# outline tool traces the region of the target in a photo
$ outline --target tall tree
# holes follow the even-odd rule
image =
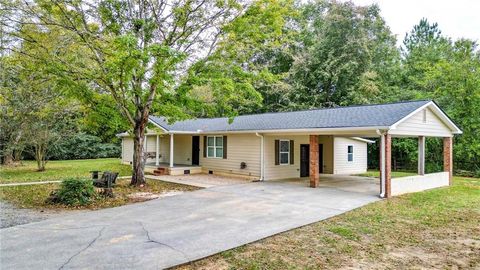
[[[222,27],[242,13],[244,6],[237,1],[180,0],[175,1],[147,0],[136,1],[132,0],[76,1],[59,0],[52,1],[20,1],[13,3],[22,16],[22,20],[12,17],[7,18],[6,23],[18,25],[13,34],[21,33],[25,25],[34,24],[39,26],[43,31],[64,33],[58,41],[57,50],[68,50],[72,52],[64,57],[55,57],[49,59],[53,71],[73,83],[88,81],[94,89],[103,92],[108,92],[131,127],[134,138],[132,185],[143,185],[145,181],[144,173],[145,159],[143,148],[146,125],[154,103],[158,112],[172,119],[185,118],[182,98],[178,96],[176,87],[184,75],[187,67],[213,50],[217,43],[217,38]],[[38,44],[34,38],[25,38],[22,42],[29,42]]]
[[[290,42],[291,36],[287,26],[295,15],[294,2],[290,0],[256,0],[240,15],[222,29],[223,34],[219,38],[218,46],[212,54],[204,61],[200,61],[189,70],[189,76],[182,86],[191,90],[189,95],[192,100],[208,103],[197,114],[201,116],[223,116],[237,107],[236,113],[250,113],[269,109],[270,102],[261,103],[264,98],[270,99],[273,92],[281,92],[282,88],[286,87],[282,80],[288,70],[280,67],[279,57],[286,52]],[[200,106],[193,106],[194,109]]]
[[[291,83],[296,90],[292,99],[296,101],[299,107],[324,107],[372,102],[378,100],[382,80],[387,78],[387,74],[381,70],[391,70],[390,66],[398,62],[398,53],[395,47],[395,40],[380,14],[377,6],[359,7],[350,2],[343,3],[334,1],[316,1],[304,6],[301,23],[302,27],[299,53],[295,57],[295,61],[292,68]]]

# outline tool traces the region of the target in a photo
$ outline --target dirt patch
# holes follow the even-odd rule
[[[138,192],[127,195],[128,198],[134,201],[145,201],[159,198],[166,197],[174,196],[180,194],[184,193],[183,191],[179,191],[173,190],[175,191],[169,191],[161,193],[143,192]]]

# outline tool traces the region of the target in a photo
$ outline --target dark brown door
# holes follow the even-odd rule
[[[198,136],[192,136],[192,165],[199,165],[200,145],[200,137]]]
[[[323,162],[324,164],[323,159],[323,144],[319,144],[319,160],[318,158],[319,164],[319,173],[323,173],[324,172],[323,167],[324,169]]]
[[[308,144],[301,144],[300,147],[300,177],[305,177],[309,176],[309,161],[310,163],[309,156],[310,152]]]

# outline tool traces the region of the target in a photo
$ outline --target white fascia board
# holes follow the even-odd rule
[[[360,141],[368,143],[375,143],[375,141],[366,139],[359,137],[350,137],[351,139]]]
[[[155,126],[159,128],[166,133],[170,133],[169,131],[160,125],[150,119],[150,116],[148,120],[148,121],[154,125]]]
[[[261,130],[248,130],[230,131],[224,130],[226,131],[205,131],[201,130],[193,131],[178,131],[172,130],[167,133],[176,134],[234,134],[255,133],[269,134],[274,133],[302,133],[315,134],[316,132],[323,133],[328,132],[332,132],[332,136],[336,134],[333,132],[346,132],[350,131],[354,132],[363,131],[372,131],[374,132],[379,129],[389,129],[389,126],[373,126],[369,127],[353,127],[331,128],[321,128],[299,129],[283,129]]]
[[[398,125],[405,121],[412,116],[426,108],[431,106],[431,109],[433,109],[434,113],[450,128],[453,134],[461,134],[463,133],[449,118],[432,100],[424,105],[418,108],[406,116],[395,123],[389,128],[392,129],[396,129]]]

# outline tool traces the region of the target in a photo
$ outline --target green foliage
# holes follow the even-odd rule
[[[119,157],[121,153],[121,147],[116,144],[106,143],[102,143],[101,139],[95,136],[83,133],[78,133],[62,141],[55,145],[50,154],[50,159],[55,160],[87,159],[103,158],[114,157]]]
[[[48,200],[49,203],[54,203],[64,204],[70,206],[82,206],[90,204],[94,199],[96,195],[93,185],[91,180],[85,179],[81,179],[71,178],[63,180],[60,187],[57,191],[53,192]]]
[[[318,1],[305,5],[302,10],[302,16],[299,21],[301,28],[298,52],[293,63],[289,80],[293,83],[294,89],[291,99],[299,108],[326,107],[364,103],[377,102],[381,96],[381,90],[387,90],[390,79],[386,72],[395,70],[398,63],[399,56],[395,46],[395,39],[379,14],[379,7],[373,6],[359,7],[350,2],[343,3],[332,1]]]
[[[224,34],[219,37],[218,48],[206,59],[197,63],[190,68],[189,75],[180,88],[185,94],[190,110],[197,116],[233,116],[240,113],[249,113],[264,110],[269,103],[262,103],[263,98],[270,98],[266,93],[270,91],[280,91],[282,86],[281,78],[286,70],[281,70],[270,55],[285,55],[287,42],[290,38],[290,33],[286,30],[288,21],[294,16],[293,1],[287,0],[278,1],[268,0],[259,0],[252,3],[245,12],[223,28]]]

